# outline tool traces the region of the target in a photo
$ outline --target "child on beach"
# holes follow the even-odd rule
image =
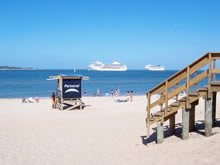
[[[56,108],[55,107],[55,93],[53,92],[51,97],[52,99],[52,109]]]

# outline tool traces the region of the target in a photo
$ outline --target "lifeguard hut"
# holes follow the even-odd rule
[[[60,109],[61,110],[71,110],[78,107],[81,111],[83,107],[83,103],[81,98],[82,96],[81,92],[82,86],[82,79],[84,79],[89,78],[79,74],[69,75],[64,75],[60,74],[56,76],[50,76],[54,79],[57,79],[57,85],[55,101],[55,107]]]

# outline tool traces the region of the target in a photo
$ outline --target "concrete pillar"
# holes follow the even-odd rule
[[[174,135],[175,133],[175,114],[171,116],[169,120],[170,122],[170,135]]]
[[[216,126],[216,94],[218,93],[214,92],[213,91],[212,98],[212,127]]]
[[[190,112],[189,116],[190,114],[189,121],[189,130],[190,132],[195,130],[195,107],[196,105],[195,104],[191,104],[191,108],[189,114]]]
[[[189,135],[189,109],[183,108],[182,111],[182,139],[184,140],[188,139]]]
[[[164,138],[164,127],[163,129],[164,122],[162,121],[158,121],[157,124],[157,143],[159,144],[163,142]]]
[[[206,97],[205,100],[205,136],[211,136],[212,134],[212,99]]]

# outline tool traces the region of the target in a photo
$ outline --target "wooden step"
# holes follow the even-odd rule
[[[200,96],[199,95],[199,93],[197,92],[192,92],[194,93],[190,93],[189,96],[196,97]]]
[[[173,103],[172,102],[171,107],[179,107],[180,106],[180,102],[178,101],[177,101]]]
[[[159,111],[155,113],[154,112],[154,116],[162,116],[163,114],[163,112]]]
[[[199,89],[199,92],[207,92],[208,90],[208,88],[204,87],[203,87]]]
[[[167,110],[169,112],[173,111],[171,110],[173,109],[169,106]],[[165,108],[164,107],[161,111],[161,112],[165,112]]]
[[[211,85],[218,86],[220,86],[220,81],[215,81],[211,82]]]
[[[220,91],[220,82],[218,81],[213,81],[215,82],[211,82],[211,88],[213,92],[215,92]]]
[[[179,100],[181,102],[186,102],[186,97],[184,97]]]

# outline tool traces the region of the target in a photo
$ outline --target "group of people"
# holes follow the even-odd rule
[[[28,97],[30,98],[22,98],[22,103],[39,103],[39,98],[37,97],[32,98],[34,97]]]
[[[133,100],[133,91],[129,91],[131,92],[127,91],[127,100],[132,102]]]
[[[110,92],[111,97],[113,98],[115,95],[116,97],[120,96],[120,89],[116,89],[114,92],[113,88]],[[126,100],[129,101],[131,101],[132,103],[133,99],[133,91],[127,91],[127,96]],[[93,94],[93,96],[101,96],[100,90],[98,87],[96,93]],[[87,96],[87,90],[84,90],[84,96]],[[105,95],[108,96],[108,93]]]
[[[115,91],[115,95],[116,97],[120,95],[120,89],[116,89]],[[112,98],[114,96],[114,92],[112,88],[111,93],[110,91]]]

